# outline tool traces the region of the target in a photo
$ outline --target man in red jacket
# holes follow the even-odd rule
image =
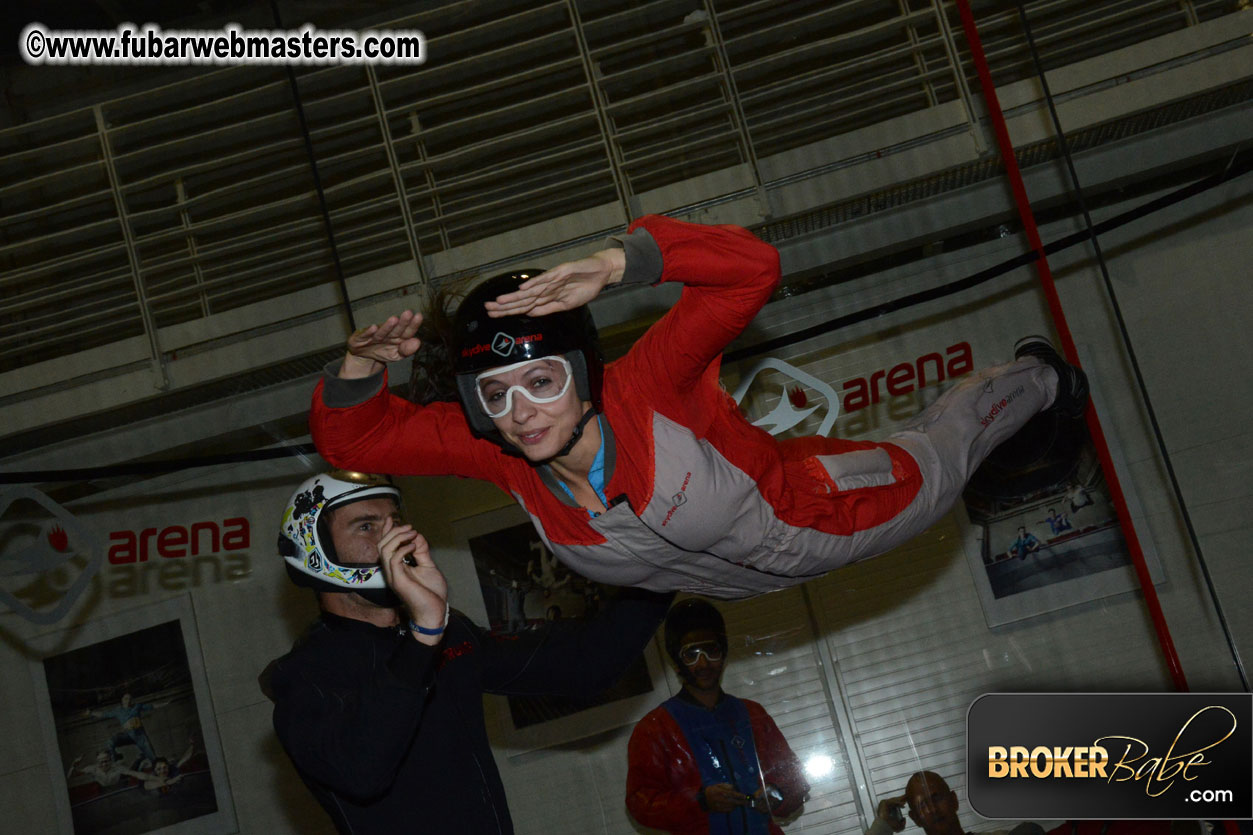
[[[719,686],[728,649],[724,623],[719,611],[703,600],[688,598],[671,609],[665,624],[665,645],[684,682],[681,692],[645,716],[633,731],[628,748],[627,808],[639,824],[677,834],[731,833],[735,835],[782,835],[775,819],[796,816],[808,790],[799,761],[762,705],[725,694]]]

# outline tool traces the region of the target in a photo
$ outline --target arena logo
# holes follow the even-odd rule
[[[499,331],[495,336],[491,347],[492,351],[502,356],[508,356],[514,351],[515,347],[543,340],[543,334],[536,334],[525,336],[514,337]]]
[[[904,362],[874,372],[867,377],[859,377],[849,380],[842,385],[842,408],[845,413],[853,412],[881,402],[883,394],[894,396],[909,394],[932,383],[937,383],[969,373],[974,367],[971,346],[966,342],[959,342],[946,348],[943,356],[936,351],[916,357],[912,362]]]
[[[736,402],[742,404],[759,375],[769,370],[781,373],[785,380],[783,391],[772,411],[753,423],[773,435],[779,435],[799,425],[812,414],[821,414],[820,426],[812,434],[825,436],[830,433],[838,416],[847,415],[846,433],[860,433],[874,428],[879,410],[862,411],[888,397],[888,419],[904,420],[917,413],[919,406],[915,399],[900,397],[919,391],[929,385],[965,375],[974,369],[972,348],[964,341],[949,346],[941,353],[931,352],[920,355],[910,362],[902,362],[844,382],[839,392],[831,385],[781,360],[770,358],[763,359],[750,369],[732,395]],[[797,387],[795,383],[801,383],[817,396],[818,402],[811,405],[805,388]]]
[[[108,536],[107,560],[110,566],[104,577],[109,597],[132,597],[145,595],[157,591],[179,591],[204,585],[244,579],[251,574],[251,561],[247,550],[250,546],[250,525],[246,517],[226,518],[221,524],[211,521],[195,522],[188,526],[172,525],[159,529],[152,527],[142,529],[113,531]]]
[[[506,357],[511,354],[516,346],[544,340],[543,335],[539,334],[517,337],[512,337],[502,332],[498,332],[490,344],[484,343],[466,347],[461,350],[461,357],[468,358],[490,351]]]

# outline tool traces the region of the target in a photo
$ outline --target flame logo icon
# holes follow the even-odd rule
[[[48,534],[47,539],[50,546],[56,551],[60,553],[67,553],[69,543],[68,536],[64,530],[58,525],[53,528]]]
[[[104,559],[104,549],[100,537],[91,526],[39,491],[25,486],[0,486],[0,612],[4,609],[32,623],[44,625],[59,622],[84,594]],[[45,530],[40,524],[24,521],[16,514],[9,516],[10,508],[18,501],[36,504],[53,525]],[[40,590],[36,595],[30,591],[37,586]]]
[[[744,377],[732,397],[738,403],[742,404],[756,377],[762,372],[769,369],[779,372],[791,380],[802,384],[822,396],[826,401],[826,412],[815,435],[826,436],[832,429],[839,412],[840,401],[834,389],[827,383],[781,360],[773,358],[765,358],[756,364]],[[773,435],[779,435],[798,425],[810,415],[818,411],[823,404],[808,405],[809,399],[805,389],[801,385],[794,386],[789,390],[785,381],[780,394],[780,399],[771,412],[753,423]]]

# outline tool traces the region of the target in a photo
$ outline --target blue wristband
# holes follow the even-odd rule
[[[427,628],[419,625],[411,619],[408,624],[410,631],[427,636],[437,636],[443,634],[449,621],[450,614],[450,610],[446,602],[444,622],[439,628]]]

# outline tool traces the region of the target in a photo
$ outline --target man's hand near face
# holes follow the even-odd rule
[[[890,827],[895,832],[900,832],[904,830],[906,821],[904,814],[904,808],[907,802],[906,796],[884,798],[880,801],[876,810],[876,817]]]
[[[384,522],[384,532],[379,541],[380,563],[387,584],[401,600],[412,622],[426,629],[440,629],[444,628],[447,609],[447,581],[432,559],[429,546],[424,537],[408,524],[396,525],[389,519]],[[411,634],[419,642],[433,646],[441,641],[442,635],[426,635],[416,631]]]

